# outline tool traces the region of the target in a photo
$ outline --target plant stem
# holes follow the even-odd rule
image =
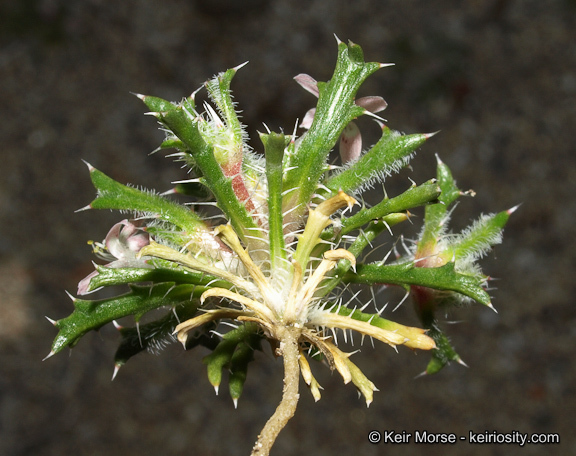
[[[300,370],[299,367],[299,350],[298,341],[301,334],[301,329],[293,326],[286,327],[278,327],[278,339],[280,343],[279,349],[283,357],[284,363],[284,386],[282,399],[276,410],[264,427],[252,451],[252,456],[268,456],[271,449],[278,435],[290,419],[294,416],[299,397],[298,391]]]

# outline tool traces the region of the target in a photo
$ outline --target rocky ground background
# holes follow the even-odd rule
[[[1,0],[0,5],[0,97],[2,101],[0,157],[0,455],[246,455],[281,395],[282,364],[265,351],[252,366],[237,411],[225,391],[215,398],[200,358],[206,353],[186,353],[172,345],[162,356],[141,355],[128,364],[111,384],[112,356],[118,339],[113,328],[89,335],[73,350],[43,362],[56,331],[43,317],[64,318],[73,308],[65,293],[92,269],[88,239],[102,239],[119,214],[75,211],[95,196],[82,158],[119,180],[165,191],[169,181],[182,177],[179,168],[160,155],[148,156],[163,137],[131,91],[180,100],[213,74],[249,60],[250,64],[235,77],[233,88],[256,149],[262,123],[289,131],[315,100],[291,80],[302,71],[320,80],[329,79],[337,53],[333,33],[362,45],[367,59],[397,64],[372,76],[361,93],[383,95],[390,105],[385,114],[391,127],[406,132],[440,131],[412,163],[414,169],[386,185],[390,189],[408,187],[408,176],[420,183],[434,174],[436,152],[450,165],[462,188],[474,188],[478,196],[461,202],[455,214],[455,227],[463,227],[480,212],[498,211],[523,203],[505,231],[505,241],[484,262],[487,272],[500,279],[492,293],[499,315],[478,306],[450,314],[447,319],[465,321],[449,328],[455,345],[470,369],[454,364],[433,377],[413,379],[425,366],[428,356],[366,345],[354,359],[381,390],[368,410],[354,390],[322,367],[315,370],[325,391],[317,405],[305,389],[297,414],[278,441],[274,454],[361,455],[570,454],[576,451],[573,428],[576,400],[573,348],[576,326],[574,265],[575,187],[576,3],[572,0],[492,0],[488,1],[342,0],[215,0],[207,1]],[[451,432],[461,435],[483,431],[561,433],[561,446],[518,446],[370,445],[366,436],[372,430]],[[415,325],[407,303],[392,318]],[[365,121],[362,128],[374,131],[375,125]]]

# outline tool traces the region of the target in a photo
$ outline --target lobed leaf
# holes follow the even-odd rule
[[[421,134],[401,135],[396,132],[391,133],[389,127],[383,126],[383,133],[381,138],[371,149],[343,171],[327,180],[325,186],[333,192],[341,190],[347,193],[353,192],[360,188],[364,188],[376,180],[382,180],[408,163],[414,151],[424,143],[431,135],[427,134]]]
[[[253,360],[252,354],[255,349],[259,349],[261,336],[259,335],[257,325],[251,322],[247,322],[224,334],[222,339],[210,354],[205,357],[203,361],[207,366],[208,379],[217,391],[222,381],[222,372],[225,367],[230,367],[233,373],[229,380],[230,393],[233,399],[238,399],[242,391],[243,385],[246,378],[246,372],[248,363]]]
[[[158,283],[169,282],[177,284],[205,285],[212,284],[219,287],[230,288],[231,284],[223,280],[219,280],[213,276],[188,269],[181,268],[177,269],[166,267],[156,267],[152,269],[146,268],[112,268],[104,266],[96,266],[97,275],[92,278],[87,291],[90,292],[102,287],[145,282],[151,282]],[[153,260],[156,262],[161,262],[161,260]]]
[[[502,237],[502,231],[509,218],[511,212],[508,209],[497,214],[485,215],[481,217],[474,223],[460,234],[452,239],[446,252],[443,253],[443,256],[465,261],[468,260],[474,260],[481,257],[495,245],[501,243]]]
[[[440,267],[430,268],[416,267],[412,261],[399,264],[384,265],[375,263],[357,266],[355,274],[347,273],[342,280],[348,283],[360,283],[371,284],[378,283],[398,285],[407,289],[411,286],[420,286],[440,290],[454,291],[469,297],[486,306],[491,306],[490,297],[482,286],[484,279],[455,272],[455,265],[452,261]]]
[[[428,335],[433,338],[436,344],[436,348],[432,350],[432,356],[426,368],[425,373],[428,374],[433,374],[438,372],[448,364],[449,362],[454,361],[464,364],[460,357],[455,351],[446,335],[440,330],[436,324],[433,324],[429,329]]]
[[[237,72],[238,68],[233,68],[221,73],[214,78],[206,82],[205,86],[212,99],[224,117],[228,128],[233,132],[234,140],[238,147],[242,150],[243,138],[242,126],[235,110],[230,88],[231,82]]]
[[[352,43],[348,45],[339,41],[337,63],[332,78],[326,83],[318,82],[319,97],[313,122],[309,130],[302,138],[298,146],[290,158],[289,167],[285,181],[285,189],[288,190],[284,198],[284,209],[288,210],[298,206],[295,216],[301,215],[306,209],[305,205],[310,201],[326,168],[327,156],[334,146],[343,130],[350,121],[366,112],[364,108],[353,103],[358,89],[368,76],[372,74],[382,66],[377,63],[365,63],[361,47]]]
[[[191,114],[182,107],[177,108],[161,115],[161,119],[184,144],[200,170],[206,185],[215,196],[218,206],[230,221],[237,233],[246,244],[251,244],[250,237],[262,237],[261,231],[254,220],[248,212],[245,206],[237,197],[232,185],[232,179],[225,176],[214,155],[213,147],[205,142],[198,128],[197,122],[191,119]]]
[[[440,203],[428,206],[425,211],[424,226],[418,246],[418,256],[425,256],[424,251],[433,251],[436,244],[441,235],[445,232],[448,221],[448,210],[450,206],[457,198],[463,194],[458,188],[450,170],[446,164],[444,164],[437,156],[437,181],[441,190],[441,194],[438,199]]]
[[[90,208],[97,209],[108,209],[138,212],[157,217],[172,224],[188,233],[192,233],[201,230],[205,230],[206,226],[199,216],[185,207],[159,195],[147,192],[121,184],[88,164],[92,181],[98,193],[96,199],[90,204]]]
[[[123,317],[133,315],[137,322],[146,312],[165,306],[173,307],[179,304],[187,303],[197,306],[198,302],[197,298],[204,290],[193,285],[174,285],[174,283],[162,283],[149,286],[130,285],[131,291],[121,296],[97,300],[86,300],[75,298],[73,300],[75,309],[69,316],[54,323],[59,331],[52,345],[52,353],[57,353],[67,346],[72,347],[88,332],[92,330],[97,330],[106,324]]]
[[[437,201],[441,193],[440,187],[434,179],[419,186],[413,186],[403,193],[391,199],[387,198],[370,208],[363,208],[352,216],[341,219],[341,234],[344,235],[352,231],[365,225],[371,221],[379,219],[393,213],[399,213],[410,209]]]
[[[248,364],[254,360],[254,352],[256,349],[260,349],[261,336],[256,332],[258,328],[254,327],[249,329],[243,342],[239,343],[230,361],[229,392],[235,403],[240,398],[247,376]]]
[[[190,318],[197,312],[197,305],[189,302],[185,304],[177,305],[164,316],[152,322],[134,327],[123,327],[119,329],[122,338],[114,358],[115,366],[120,367],[126,363],[130,358],[143,351],[159,351],[167,344],[176,340],[173,334],[174,329],[180,321]],[[201,341],[199,337],[194,338],[190,337],[191,340]]]

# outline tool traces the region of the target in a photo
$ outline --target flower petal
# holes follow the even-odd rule
[[[121,259],[135,259],[137,254],[141,248],[149,244],[149,235],[129,220],[125,219],[113,226],[108,233],[105,240],[106,249],[116,258]]]
[[[319,91],[316,80],[310,76],[302,73],[294,77],[294,80],[303,88],[310,93],[319,98]]]
[[[92,278],[98,275],[98,271],[95,270],[88,275],[78,283],[78,289],[77,294],[81,296],[81,295],[85,295],[90,293],[96,290],[93,290],[89,291],[89,289],[90,283]]]
[[[360,157],[362,150],[362,137],[360,131],[354,122],[350,122],[344,129],[340,138],[340,154],[343,165],[355,161]]]
[[[382,111],[387,108],[387,103],[382,97],[376,96],[368,96],[366,97],[362,97],[355,100],[355,104],[363,108],[372,113],[376,113]]]
[[[305,129],[309,129],[311,126],[313,122],[316,110],[316,108],[311,108],[313,109],[308,110],[299,126]]]

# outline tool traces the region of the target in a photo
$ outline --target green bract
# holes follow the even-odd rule
[[[385,65],[365,62],[360,46],[338,42],[338,58],[332,79],[320,83],[303,74],[296,80],[319,98],[317,107],[307,115],[307,131],[301,136],[269,132],[260,135],[264,154],[253,153],[232,101],[230,84],[240,66],[218,75],[205,84],[212,105],[205,101],[200,112],[194,94],[176,104],[153,96],[139,95],[167,135],[159,149],[176,149],[174,155],[189,168],[190,177],[177,183],[174,193],[192,197],[185,205],[168,195],[161,195],[122,185],[89,165],[97,197],[86,209],[113,209],[135,214],[113,226],[103,242],[93,244],[95,254],[106,262],[78,284],[78,295],[85,295],[104,287],[123,286],[128,290],[116,297],[93,300],[73,298],[74,310],[68,317],[53,322],[58,330],[50,355],[75,345],[84,334],[114,321],[122,337],[115,359],[116,372],[129,358],[144,350],[156,351],[177,338],[188,349],[202,345],[212,352],[204,358],[209,380],[218,393],[225,370],[229,371],[228,386],[235,405],[241,394],[254,353],[268,343],[275,355],[283,358],[285,373],[283,399],[257,440],[253,454],[268,454],[276,437],[296,408],[300,373],[317,401],[321,392],[308,359],[323,360],[347,382],[352,382],[370,405],[376,387],[337,345],[337,331],[353,331],[395,347],[399,345],[433,352],[426,373],[436,372],[451,360],[461,361],[441,330],[435,316],[436,309],[471,301],[491,307],[486,278],[476,261],[501,239],[501,232],[512,210],[482,217],[459,235],[447,233],[447,225],[452,203],[463,193],[458,190],[447,166],[439,160],[437,177],[369,207],[362,199],[362,192],[377,182],[381,182],[405,166],[432,134],[401,134],[380,123],[382,139],[363,152],[358,127],[352,123],[357,117],[383,110],[387,104],[379,97],[355,98],[362,81]],[[375,300],[361,304],[345,295],[356,285],[397,285],[413,295],[423,328],[410,327],[382,318]],[[364,263],[360,260],[378,236],[391,238],[393,228],[410,218],[411,209],[425,206],[424,226],[420,237],[404,255],[388,262],[388,254],[376,262]],[[328,166],[329,154],[340,139],[341,163],[339,167]],[[201,217],[200,205],[215,204],[221,216]],[[115,320],[132,315],[136,326],[123,328]],[[216,331],[223,320],[233,324],[223,335]],[[143,316],[154,309],[154,317],[140,323]]]

